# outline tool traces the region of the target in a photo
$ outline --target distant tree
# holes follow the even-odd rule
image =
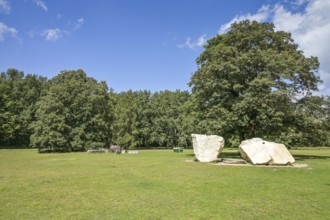
[[[296,146],[294,145],[303,146],[330,146],[330,103],[329,97],[317,96],[307,96],[300,99],[294,103],[295,108],[293,113],[294,115],[294,120],[287,126],[291,129],[286,134],[284,139],[287,139],[289,145]]]
[[[147,110],[147,105],[149,101],[150,97],[150,91],[140,91],[134,92],[130,90],[129,91],[116,94],[112,93],[115,105],[114,110],[114,122],[112,125],[113,139],[113,143],[121,146],[125,148],[134,148],[140,146],[145,146],[148,137],[149,131],[149,126],[148,122],[145,117],[145,113]]]
[[[180,145],[185,146],[189,145],[190,136],[185,129],[185,122],[183,112],[183,104],[189,99],[189,92],[182,92],[178,90],[174,92],[170,91],[163,91],[152,94],[148,91],[140,91],[134,92],[130,90],[128,91],[117,94],[113,94],[115,106],[114,111],[114,122],[112,126],[113,136],[113,143],[126,148],[145,147],[149,146],[156,147],[172,147]]]
[[[114,117],[114,122],[112,126],[113,136],[113,143],[121,146],[125,148],[134,148],[140,146],[145,146],[148,137],[149,131],[149,126],[148,122],[145,117],[145,113],[147,110],[147,106],[151,95],[150,91],[138,91],[134,92],[130,90],[126,92],[122,92],[118,94],[113,94],[115,98]]]
[[[197,131],[222,135],[234,145],[245,139],[258,136],[273,140],[287,130],[286,123],[289,119],[292,107],[292,100],[299,95],[306,95],[317,89],[317,83],[321,81],[316,75],[320,64],[315,56],[307,58],[294,42],[289,32],[275,31],[273,23],[262,23],[246,21],[232,24],[230,29],[227,33],[215,36],[207,42],[204,52],[197,58],[198,69],[193,75],[189,84],[192,88],[192,97],[190,102],[194,104],[196,109],[195,113],[199,121]]]
[[[149,105],[149,109],[150,126],[151,126],[149,144],[155,146],[170,147],[174,147],[179,145],[186,147],[189,143],[190,137],[189,130],[185,130],[185,120],[183,112],[184,112],[183,106],[187,101],[189,97],[189,92],[183,92],[178,90],[174,92],[166,90],[165,91],[157,92],[152,95]]]
[[[9,69],[5,72],[1,73],[0,80],[0,145],[8,147],[16,147],[20,148],[29,146],[29,140],[31,133],[29,126],[34,119],[36,103],[46,88],[46,84],[47,78],[31,74],[25,75],[23,71],[19,71],[15,69]]]
[[[1,75],[0,80],[0,145],[7,145],[10,140],[12,135],[14,134],[15,130],[16,115],[12,112],[10,111],[11,109],[11,102],[12,102],[9,96],[10,96],[10,86],[9,84],[3,76],[4,75]]]
[[[107,91],[107,85],[103,81],[99,83],[94,79],[88,76],[81,70],[63,71],[51,80],[47,94],[37,103],[36,120],[31,126],[33,133],[31,137],[31,145],[36,148],[41,152],[60,152],[83,151],[89,148],[98,148],[108,146],[111,140],[110,139],[111,108]]]

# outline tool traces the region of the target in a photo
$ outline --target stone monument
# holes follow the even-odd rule
[[[217,160],[218,156],[223,148],[224,148],[224,140],[222,137],[215,135],[209,135],[191,134],[193,146],[195,156],[198,161],[203,162],[209,162]]]
[[[291,164],[295,162],[295,160],[287,149],[284,144],[280,144],[278,143],[265,141],[260,138],[252,138],[254,139],[249,139],[242,142],[239,147],[239,151],[242,157],[247,161],[253,164],[258,165],[287,165]]]

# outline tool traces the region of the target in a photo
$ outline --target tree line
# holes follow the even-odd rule
[[[163,91],[152,93],[146,90],[142,91],[131,91],[116,93],[111,89],[109,90],[105,82],[98,82],[81,70],[63,71],[50,80],[39,76],[24,73],[15,69],[9,69],[1,74],[0,83],[1,96],[0,117],[1,122],[0,133],[0,145],[4,147],[34,147],[43,152],[60,152],[83,151],[91,148],[95,149],[105,147],[109,147],[112,143],[126,148],[145,147],[159,147],[188,146],[190,142],[190,135],[187,129],[191,126],[184,120],[184,105],[191,95],[186,91]]]
[[[0,146],[21,148],[30,147],[38,148],[40,152],[69,152],[108,147],[113,144],[126,148],[191,146],[191,134],[196,133],[221,135],[225,138],[226,146],[237,147],[242,140],[254,137],[260,137],[267,140],[283,143],[289,146],[330,146],[330,97],[312,95],[321,81],[317,75],[319,65],[317,57],[306,57],[294,42],[290,33],[276,31],[273,23],[259,23],[246,20],[232,25],[228,32],[214,37],[208,41],[203,52],[197,59],[198,70],[193,74],[189,83],[192,91],[161,91],[152,93],[148,90],[138,91],[129,91],[117,93],[110,89],[104,81],[99,82],[89,76],[82,70],[73,70],[63,71],[50,80],[38,75],[30,74],[14,69],[9,69],[0,75]]]

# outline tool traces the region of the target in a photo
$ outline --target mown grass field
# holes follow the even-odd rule
[[[309,164],[306,168],[269,167],[216,166],[208,164],[189,162],[194,158],[191,150],[186,150],[182,153],[175,153],[169,150],[146,150],[137,155],[92,154],[82,153],[52,154],[39,154],[33,150],[0,150],[0,219],[7,219],[330,219],[330,149],[291,150],[297,163]],[[237,150],[225,149],[220,157],[238,157]]]

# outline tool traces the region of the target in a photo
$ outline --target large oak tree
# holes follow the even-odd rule
[[[291,105],[295,97],[311,94],[312,90],[317,90],[317,83],[321,81],[317,75],[319,64],[317,57],[306,57],[292,38],[290,32],[276,31],[272,23],[260,23],[253,21],[246,20],[239,23],[232,24],[228,32],[214,37],[205,45],[205,51],[197,58],[198,69],[192,76],[190,83],[192,90],[192,102],[196,107],[199,117],[199,131],[203,132],[220,134],[237,143],[241,140],[258,136],[273,139],[285,131],[286,125],[293,110]]]

